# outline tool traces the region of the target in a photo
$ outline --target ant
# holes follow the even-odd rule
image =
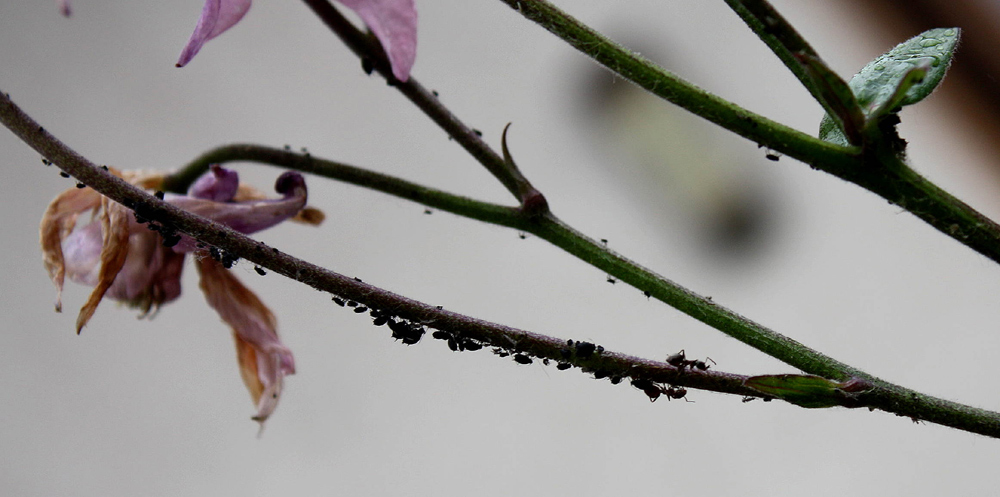
[[[668,356],[666,360],[667,363],[681,370],[690,367],[703,371],[708,370],[711,366],[707,363],[710,362],[717,365],[717,363],[709,357],[706,357],[706,361],[698,360],[686,360],[685,349],[681,349],[678,353]]]
[[[674,399],[683,399],[688,402],[693,402],[686,398],[687,389],[681,387],[677,387],[668,385],[668,386],[661,387],[662,392],[669,400]]]
[[[686,388],[669,385],[660,385],[646,379],[632,379],[631,385],[643,391],[649,398],[651,402],[655,402],[661,395],[666,397],[668,400],[675,399],[684,399],[688,402],[693,402],[686,398],[687,390]]]

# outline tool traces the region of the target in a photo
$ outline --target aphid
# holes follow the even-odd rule
[[[283,147],[284,150],[287,151],[291,151],[291,147],[292,148],[290,144],[285,144]]]
[[[557,370],[566,370],[571,368],[573,366],[569,363],[565,363],[561,362],[556,365]]]
[[[549,365],[550,362],[548,358],[543,358],[542,361],[543,365]]]
[[[756,400],[756,397],[750,396],[744,396],[741,401],[744,403],[750,402]]]
[[[181,236],[176,234],[172,234],[162,233],[163,239],[162,245],[165,247],[172,247],[178,244],[181,240]]]
[[[615,278],[610,275],[607,275],[606,281],[611,284],[615,284],[617,281]]]
[[[346,306],[346,301],[336,296],[332,297],[333,302],[342,307]]]
[[[597,354],[599,355],[603,354],[604,350],[605,350],[603,346],[599,345],[598,345],[596,349]]]
[[[525,233],[521,232],[519,232],[518,235],[521,240],[523,240],[527,238],[527,236]]]
[[[263,276],[267,274],[265,270],[259,266],[256,266],[255,264],[254,268],[255,272],[260,275]]]
[[[86,188],[86,186],[84,183],[80,182],[79,181],[76,185],[77,188],[79,189]]]
[[[434,307],[438,310],[443,310],[443,306],[442,305],[438,305]]]
[[[459,342],[453,338],[449,338],[448,341],[448,347],[453,351],[458,351],[459,349]]]
[[[221,263],[225,269],[231,269],[239,259],[239,258],[230,254],[223,252],[222,257]]]
[[[361,278],[355,277],[353,278],[355,282],[362,282]]]
[[[616,385],[618,384],[622,381],[622,377],[618,376],[613,376],[610,378],[610,382],[614,385]]]
[[[379,315],[381,316],[374,317],[373,320],[373,325],[377,326],[381,326],[386,324],[390,318],[387,316]]]
[[[60,176],[64,178],[70,178],[71,176],[70,174],[64,171],[60,171]]]
[[[600,240],[602,244],[606,247],[608,246],[608,239],[604,238],[601,238]]]
[[[764,145],[759,143],[757,149],[764,148],[765,152],[765,157],[769,160],[774,161],[778,161],[781,155],[777,152],[767,147],[764,147]]]
[[[482,344],[478,342],[470,341],[466,341],[464,344],[465,349],[471,351],[476,351],[481,349],[482,348]]]
[[[648,291],[643,291],[643,295],[648,299],[651,297],[651,293]]]
[[[46,166],[51,166],[52,164],[52,162],[46,158],[45,157],[41,157],[41,162]]]
[[[476,129],[472,129],[473,133],[476,134],[477,137],[482,137],[483,135],[483,134],[480,130]]]
[[[514,355],[514,359],[516,363],[527,365],[533,363],[532,359],[529,356],[522,354],[519,353]]]
[[[593,354],[595,352],[596,348],[595,344],[588,342],[577,342],[576,347],[576,352],[578,356],[586,358]]]
[[[426,215],[430,215],[434,213],[433,212],[430,208],[425,208],[424,210],[424,214]]]
[[[347,301],[346,304],[349,307],[355,307],[359,304],[357,302],[351,301]]]
[[[594,372],[594,378],[597,379],[602,379],[608,377],[609,375],[608,373],[604,371],[599,370]]]
[[[109,167],[107,165],[103,165],[101,166],[100,166],[102,170],[107,171],[109,171]]]
[[[439,330],[432,333],[432,337],[435,339],[444,340],[448,339],[452,336],[449,333],[444,331]]]
[[[422,326],[412,324],[405,321],[397,321],[391,319],[387,321],[390,329],[392,330],[392,337],[395,339],[400,340],[407,345],[412,345],[418,343],[425,331]]]
[[[356,313],[363,313],[368,311],[369,309],[366,307],[362,305],[358,306],[354,309],[355,314]]]
[[[160,200],[163,200],[165,196],[165,193],[162,191],[157,190],[154,194],[155,197]]]
[[[434,90],[431,91],[431,92],[434,97],[438,97],[439,95],[438,91]]]

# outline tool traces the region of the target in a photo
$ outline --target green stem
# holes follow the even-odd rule
[[[847,407],[869,407],[1000,439],[1000,414],[925,395],[885,381],[839,362],[739,315],[611,251],[602,244],[572,229],[550,214],[539,218],[528,217],[518,209],[477,201],[363,169],[282,150],[252,145],[230,145],[211,150],[173,176],[193,178],[205,171],[210,163],[233,161],[252,161],[311,173],[369,188],[467,217],[528,232],[548,241],[588,263],[657,298],[747,344],[806,372],[840,380],[862,378],[872,385],[873,389],[857,395]],[[629,371],[640,371],[638,377],[669,383],[676,380],[663,370],[647,370],[637,362],[618,362],[617,355],[604,354],[609,358],[599,363],[573,362],[587,370],[604,372],[609,376],[629,376]],[[687,386],[738,394],[731,381],[696,377],[676,381]],[[525,341],[518,342],[532,355],[558,360],[564,352],[553,343]],[[364,295],[350,294],[349,297],[377,308],[386,302],[369,302]]]
[[[878,381],[866,373],[839,362],[732,311],[612,251],[602,244],[569,227],[550,213],[540,217],[528,217],[515,208],[486,203],[426,187],[397,178],[355,167],[288,151],[246,144],[237,144],[220,147],[202,155],[169,179],[175,190],[183,190],[187,184],[175,182],[177,178],[186,178],[189,182],[207,170],[209,164],[230,161],[252,161],[310,173],[373,189],[463,216],[532,233],[597,268],[740,341],[805,372],[839,380],[857,377]]]
[[[754,142],[834,174],[856,167],[859,149],[842,147],[821,140],[768,119],[710,93],[654,64],[650,61],[618,44],[544,0],[501,0],[526,18],[537,23],[607,68],[650,92]]]
[[[1000,225],[991,220],[920,176],[908,167],[887,162],[881,153],[873,163],[872,154],[862,152],[860,147],[845,148],[825,142],[762,117],[711,94],[677,77],[598,33],[544,0],[501,0],[530,20],[537,23],[614,72],[657,95],[746,138],[808,164],[813,167],[865,188],[902,207],[942,232],[1000,264]]]

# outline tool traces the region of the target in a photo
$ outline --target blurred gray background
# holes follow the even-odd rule
[[[80,337],[74,333],[75,316],[90,290],[68,282],[63,315],[52,312],[54,294],[37,249],[37,223],[50,198],[72,185],[8,132],[0,130],[0,192],[4,201],[0,359],[0,494],[21,496],[202,495],[895,495],[990,494],[1000,485],[998,441],[866,410],[814,410],[693,391],[689,402],[649,402],[639,390],[536,364],[522,366],[484,351],[456,354],[432,339],[407,348],[311,288],[240,265],[233,270],[274,310],[299,366],[262,438],[257,440],[252,405],[238,375],[230,331],[203,301],[193,268],[186,268],[183,296],[149,321],[106,301]],[[513,122],[508,142],[519,165],[566,221],[652,269],[797,340],[890,381],[980,407],[1000,411],[999,267],[875,196],[788,158],[772,163],[756,145],[641,95],[498,1],[419,2],[420,40],[414,76],[497,147],[504,124]],[[356,60],[300,2],[257,2],[241,24],[207,45],[186,69],[172,67],[200,12],[202,0],[150,1],[76,0],[73,18],[63,19],[51,1],[0,3],[0,88],[57,136],[93,161],[123,168],[176,168],[215,145],[238,142],[284,145],[490,201],[511,203],[501,186],[417,110],[379,78],[365,76]],[[604,274],[536,238],[441,213],[425,216],[423,206],[319,178],[308,178],[311,204],[329,215],[320,229],[286,224],[259,235],[262,239],[307,260],[428,303],[545,334],[600,343],[608,349],[659,359],[682,348],[734,373],[759,374],[795,371],[622,284],[607,284]],[[722,1],[558,2],[570,12],[688,79],[757,112],[812,134],[823,111]],[[1000,175],[983,131],[956,112],[948,78],[943,91],[901,115],[911,161],[918,170],[994,219],[1000,218]],[[849,2],[775,2],[833,67],[847,78],[872,58],[919,31],[887,32],[879,18]],[[242,177],[269,191],[278,169],[239,164]]]

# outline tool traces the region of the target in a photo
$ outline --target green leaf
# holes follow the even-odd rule
[[[925,32],[902,43],[865,66],[848,84],[865,114],[868,128],[882,116],[895,111],[900,107],[914,104],[930,95],[943,79],[951,62],[959,40],[960,28],[937,28]],[[847,146],[848,142],[834,121],[825,115],[820,125],[820,139]]]
[[[744,385],[767,395],[775,397],[805,408],[824,408],[840,405],[844,397],[843,392],[838,390],[842,385],[841,383],[817,376],[811,375],[762,375],[748,378],[744,381]]]
[[[795,56],[802,65],[806,73],[812,80],[818,93],[817,97],[827,112],[826,116],[836,123],[836,129],[847,136],[852,137],[852,141],[860,141],[860,134],[865,122],[864,114],[851,88],[831,69],[818,57],[810,54],[800,53]]]

